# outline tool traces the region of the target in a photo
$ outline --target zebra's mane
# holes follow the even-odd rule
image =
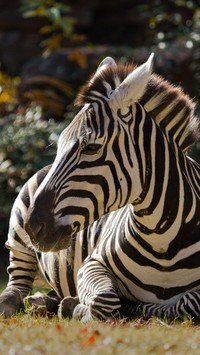
[[[183,151],[186,151],[199,137],[199,123],[198,119],[195,115],[195,104],[187,94],[179,87],[173,85],[158,75],[152,74],[144,94],[139,101],[144,106],[147,111],[160,127],[170,141],[170,139],[176,140],[176,141]],[[107,98],[107,91],[108,87],[105,83],[109,84],[111,90],[114,90],[127,76],[131,72],[137,67],[133,64],[126,64],[126,65],[119,63],[116,67],[112,66],[108,66],[105,70],[101,71],[99,75],[92,76],[90,80],[83,86],[78,95],[75,104],[79,106],[86,103],[90,103],[94,101],[94,92],[97,92]]]

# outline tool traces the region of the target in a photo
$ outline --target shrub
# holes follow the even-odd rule
[[[32,105],[26,109],[18,108],[16,112],[11,112],[0,121],[0,194],[1,198],[0,211],[0,218],[3,223],[0,224],[0,235],[5,235],[5,230],[12,205],[21,187],[35,172],[44,166],[49,164],[53,161],[56,151],[56,144],[59,134],[68,124],[71,118],[69,114],[62,123],[58,123],[51,119],[47,121],[42,120],[42,111],[40,107],[35,105]]]

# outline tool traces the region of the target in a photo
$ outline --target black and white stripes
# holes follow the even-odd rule
[[[76,104],[83,105],[82,109],[60,136],[57,155],[53,164],[34,194],[24,220],[29,240],[38,256],[38,261],[49,282],[60,298],[75,294],[76,285],[68,287],[71,281],[66,281],[66,264],[69,260],[66,252],[73,240],[72,265],[74,280],[78,271],[78,293],[80,304],[75,300],[74,318],[88,320],[94,317],[106,318],[130,311],[131,316],[144,314],[149,317],[154,315],[171,317],[189,315],[198,317],[200,312],[199,296],[200,290],[200,191],[199,184],[200,166],[187,157],[186,150],[194,142],[197,126],[197,119],[194,114],[195,106],[187,95],[158,76],[151,74],[153,55],[146,63],[138,67],[118,65],[110,58],[106,58],[91,79],[80,92]],[[81,262],[88,256],[80,268]]]

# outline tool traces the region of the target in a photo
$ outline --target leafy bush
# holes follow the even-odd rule
[[[41,27],[39,31],[40,35],[44,37],[41,41],[41,45],[47,53],[54,51],[64,46],[68,45],[77,41],[82,40],[82,36],[74,34],[74,26],[76,21],[75,18],[70,15],[71,10],[70,6],[59,1],[45,0],[21,0],[21,12],[24,18],[35,17],[41,17],[46,20],[45,24]]]
[[[56,151],[56,144],[59,134],[67,125],[71,119],[70,115],[61,123],[55,123],[53,119],[46,121],[42,121],[42,112],[41,107],[33,105],[25,109],[18,108],[17,112],[11,112],[0,121],[0,193],[1,197],[0,212],[0,219],[4,222],[0,224],[0,235],[5,234],[5,221],[7,223],[12,205],[21,187],[35,172],[44,166],[49,164],[53,161]]]

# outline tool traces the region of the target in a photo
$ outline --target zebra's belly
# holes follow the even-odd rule
[[[128,298],[134,301],[138,301],[146,303],[169,304],[175,302],[182,295],[187,292],[192,290],[195,291],[200,290],[200,266],[194,269],[179,269],[172,271],[163,271],[154,269],[150,267],[139,267],[139,266],[133,269],[128,269],[128,273],[121,274],[120,272],[116,270],[119,288],[120,296]]]
[[[126,238],[126,227],[120,229],[120,234],[116,234],[112,233],[112,237],[105,238],[99,246],[92,252],[92,257],[97,260],[111,271],[116,277],[118,281],[119,295],[129,299],[147,303],[167,304],[172,303],[178,299],[183,294],[193,290],[200,290],[200,253],[199,230],[192,235],[193,240],[191,245],[176,243],[176,249],[171,247],[170,242],[163,251],[155,251],[151,248],[147,248],[145,243],[139,243],[140,239],[134,238],[130,235]]]
[[[136,301],[148,303],[169,304],[174,302],[183,294],[192,290],[200,290],[200,260],[198,251],[192,249],[182,250],[176,254],[174,258],[169,259],[165,258],[157,258],[151,254],[143,254],[135,248],[133,254],[128,248],[124,248],[115,241],[115,246],[108,241],[105,249],[101,248],[95,250],[92,255],[93,258],[108,267],[115,276],[118,283],[119,296],[127,298]]]

